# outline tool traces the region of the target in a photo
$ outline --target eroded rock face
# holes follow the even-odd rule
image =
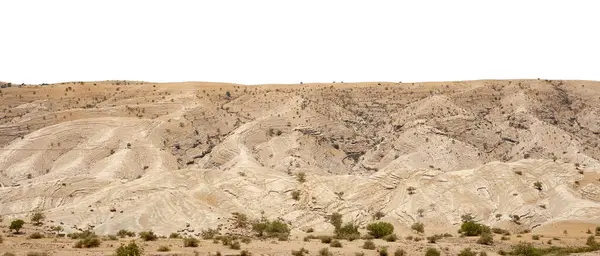
[[[42,87],[4,88],[0,100],[0,110],[4,110],[0,125],[0,214],[18,216],[42,208],[53,221],[64,223],[64,228],[93,226],[98,233],[111,233],[124,228],[136,231],[152,229],[161,235],[184,229],[197,231],[210,227],[229,228],[232,212],[244,213],[251,217],[283,218],[297,228],[331,229],[324,217],[335,212],[343,213],[344,220],[364,224],[371,222],[376,211],[384,213],[383,219],[399,227],[407,227],[417,220],[443,231],[454,232],[462,214],[471,213],[486,224],[522,229],[570,219],[596,221],[600,213],[599,150],[597,133],[600,98],[596,82],[519,80],[410,84],[383,83],[246,86],[201,83],[157,84],[126,82],[59,84]],[[511,222],[510,215],[520,216],[520,225]],[[297,201],[291,197],[292,191],[300,191]],[[542,184],[539,191],[533,184],[538,181]],[[299,181],[300,172],[305,174],[305,181]]]

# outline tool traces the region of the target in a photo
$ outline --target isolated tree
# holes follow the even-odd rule
[[[33,225],[39,226],[43,223],[42,222],[45,218],[45,217],[44,213],[40,211],[37,211],[33,213],[31,217],[31,221],[35,224]]]
[[[20,230],[23,226],[25,222],[23,220],[19,219],[12,221],[9,227],[9,230],[15,230],[16,233],[19,233]]]

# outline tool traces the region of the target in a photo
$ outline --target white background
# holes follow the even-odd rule
[[[251,84],[346,81],[422,81],[531,78],[600,80],[600,7],[598,1],[552,1],[548,0],[458,1],[348,1],[305,0],[299,1],[273,0],[210,1],[56,0],[0,0],[0,81],[19,83],[46,83],[66,81],[127,79],[162,82],[171,81],[213,81]]]

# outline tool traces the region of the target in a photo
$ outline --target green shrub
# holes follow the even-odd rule
[[[290,230],[287,224],[279,220],[267,221],[269,220],[260,220],[252,224],[252,229],[256,232],[259,237],[274,237],[289,236]]]
[[[394,256],[407,256],[407,254],[405,250],[399,248],[394,252]]]
[[[462,250],[461,251],[458,255],[459,256],[477,256],[476,252],[474,252],[470,249],[472,248],[466,248]]]
[[[144,231],[139,233],[139,237],[145,241],[154,241],[158,239],[158,236],[151,231]]]
[[[319,250],[319,256],[332,256],[332,253],[329,252],[328,248],[321,248],[323,249]]]
[[[19,233],[20,230],[23,226],[25,222],[23,220],[19,219],[15,220],[13,220],[10,225],[9,228],[10,231],[15,230],[15,233]]]
[[[369,234],[376,238],[381,238],[385,236],[393,233],[394,228],[392,224],[385,222],[378,222],[367,225],[366,229],[369,231]]]
[[[343,223],[342,220],[342,216],[341,214],[336,212],[337,213],[333,213],[330,217],[329,215],[329,221],[334,227],[336,231],[340,229],[341,228]]]
[[[332,237],[330,236],[321,236],[319,237],[322,243],[324,243],[328,244],[332,242]]]
[[[538,235],[532,235],[532,240],[540,240],[540,236]]]
[[[124,245],[122,244],[116,249],[115,256],[139,256],[143,255],[143,248],[139,246],[134,242],[136,241],[131,241],[128,245]]]
[[[477,241],[478,244],[488,245],[492,245],[493,243],[493,237],[491,233],[482,233],[480,237]]]
[[[216,229],[209,228],[209,229],[201,231],[201,235],[203,239],[208,240],[213,239],[214,237],[219,235],[219,231]]]
[[[425,256],[440,256],[440,251],[434,248],[428,248],[425,253]]]
[[[42,233],[37,232],[32,233],[29,237],[31,239],[40,239],[45,237],[41,234]]]
[[[97,236],[90,236],[79,240],[75,243],[74,248],[90,248],[99,247],[100,243],[101,243],[100,238],[99,240]]]
[[[360,233],[358,230],[358,226],[351,223],[347,223],[334,231],[335,233],[335,237],[338,239],[345,239],[351,241],[360,238]]]
[[[388,252],[386,247],[380,247],[378,250],[379,256],[388,256]]]
[[[496,234],[506,235],[510,235],[510,232],[507,230],[506,230],[499,228],[492,228],[491,231]]]
[[[491,231],[489,227],[475,222],[473,221],[467,221],[462,224],[460,230],[459,228],[459,233],[460,233],[465,236],[478,236],[482,234],[483,233],[490,233]]]
[[[96,235],[95,233],[89,230],[86,230],[82,232],[71,233],[66,236],[72,239],[82,239],[90,237],[95,237]]]
[[[183,246],[186,247],[198,247],[199,241],[198,239],[191,237],[187,237],[183,239]]]
[[[297,201],[300,199],[300,192],[299,190],[295,190],[291,192],[292,198],[293,199]]]
[[[373,241],[371,240],[366,240],[363,245],[362,248],[365,249],[372,250],[376,249],[376,247]]]
[[[300,183],[304,183],[306,180],[306,174],[304,172],[300,172],[299,174],[298,172],[297,179]]]
[[[136,235],[136,233],[135,232],[122,229],[117,232],[117,236],[122,237],[120,238],[131,237],[135,237]]]
[[[411,229],[417,232],[422,234],[423,232],[424,234],[424,224],[420,222],[416,222],[418,223],[414,223],[411,227]]]
[[[37,211],[33,213],[31,217],[31,221],[32,221],[34,225],[39,226],[41,225],[43,220],[45,219],[45,215],[41,212],[39,211]]]
[[[397,240],[397,236],[394,234],[389,234],[385,236],[382,239],[388,242],[395,242]]]
[[[341,248],[342,246],[341,242],[338,240],[333,240],[332,242],[331,240],[330,246],[332,247]]]
[[[290,253],[294,256],[304,256],[305,254],[309,254],[309,251],[304,248],[302,248],[298,251],[292,250],[292,253]]]
[[[170,239],[180,239],[181,237],[182,236],[178,233],[171,233],[169,236]]]
[[[241,245],[240,242],[236,241],[235,241],[231,243],[229,247],[231,248],[229,249],[239,250],[241,249]]]
[[[159,252],[166,252],[170,251],[170,248],[167,246],[163,246],[165,245],[161,246],[156,250]]]
[[[597,245],[597,241],[596,243],[595,238],[594,236],[590,236],[587,238],[586,245],[592,247],[598,246]]]
[[[251,242],[251,238],[247,237],[243,237],[242,239],[241,237],[241,242],[247,244],[249,244]]]

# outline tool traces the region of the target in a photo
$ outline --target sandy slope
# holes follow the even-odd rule
[[[343,213],[344,220],[367,224],[377,210],[386,213],[384,219],[394,224],[400,234],[409,234],[408,226],[419,220],[429,226],[428,233],[455,232],[462,214],[473,213],[484,223],[513,230],[544,229],[565,221],[600,224],[600,147],[600,91],[598,82],[576,81],[513,80],[428,83],[364,83],[242,86],[229,84],[189,83],[162,84],[118,81],[73,83],[0,89],[0,214],[8,218],[22,217],[37,209],[45,211],[51,220],[64,226],[67,231],[92,227],[99,233],[108,234],[124,228],[136,231],[152,229],[161,235],[184,230],[195,234],[201,229],[226,224],[232,212],[243,212],[252,217],[281,217],[300,230],[311,227],[320,232],[330,231],[333,227],[325,223],[325,217],[334,212]],[[521,216],[521,225],[510,222],[509,214]],[[306,172],[306,183],[298,182],[297,174]],[[532,187],[535,180],[543,183],[541,192]],[[300,200],[291,199],[293,190],[300,190]],[[415,187],[415,194],[409,195],[407,187]]]

